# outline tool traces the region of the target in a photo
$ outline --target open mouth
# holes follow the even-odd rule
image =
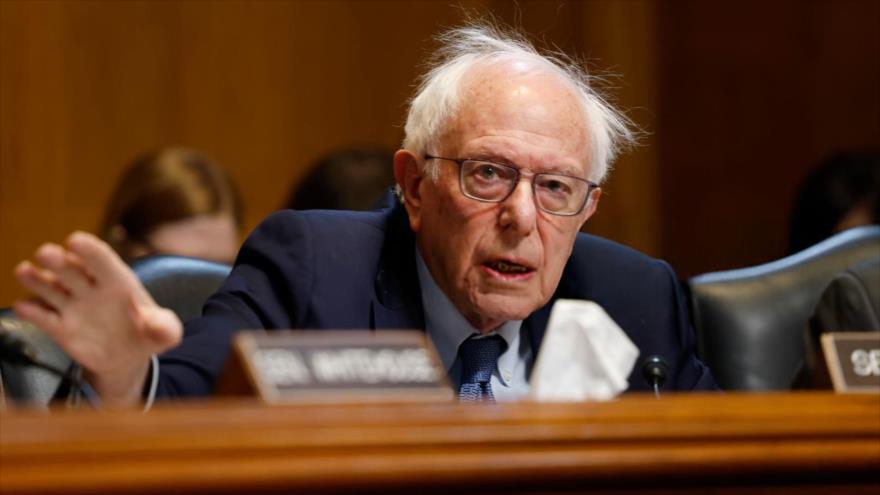
[[[521,264],[513,262],[509,260],[500,259],[483,263],[483,266],[501,275],[511,277],[525,276],[534,272],[534,268]]]

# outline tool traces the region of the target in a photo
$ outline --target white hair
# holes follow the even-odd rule
[[[411,99],[406,123],[403,148],[419,156],[424,156],[428,151],[429,144],[437,140],[444,130],[444,126],[457,111],[463,79],[474,67],[503,62],[524,61],[544,72],[559,76],[561,80],[571,86],[582,105],[591,143],[592,156],[583,158],[590,164],[590,180],[599,184],[604,180],[616,155],[624,145],[633,144],[635,137],[630,120],[604,100],[591,86],[593,79],[582,67],[561,53],[541,53],[519,33],[503,32],[500,28],[490,25],[470,25],[448,31],[437,37],[441,45],[428,62],[428,70],[419,80],[415,96]],[[438,165],[432,161],[426,161],[427,175],[436,181]]]

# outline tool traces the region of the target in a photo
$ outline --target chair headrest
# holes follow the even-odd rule
[[[144,286],[160,306],[173,310],[184,322],[199,316],[202,306],[209,296],[215,292],[230,273],[231,266],[201,259],[177,256],[160,255],[142,258],[132,262],[131,267]]]

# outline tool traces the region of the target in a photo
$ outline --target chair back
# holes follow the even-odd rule
[[[808,322],[823,291],[835,275],[858,262],[880,256],[880,226],[874,225],[847,230],[803,251],[770,263],[746,268],[704,274],[688,279],[691,308],[701,356],[722,388],[729,390],[783,390],[791,387],[804,361],[805,334]]]
[[[200,316],[202,307],[207,298],[216,291],[231,271],[231,267],[225,264],[194,258],[165,255],[157,255],[139,259],[132,262],[131,267],[146,289],[160,306],[173,310],[181,320],[185,322]]]

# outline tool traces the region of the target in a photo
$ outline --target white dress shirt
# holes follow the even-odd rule
[[[508,321],[492,331],[483,335],[465,319],[446,295],[436,284],[418,249],[416,249],[417,267],[425,318],[426,331],[437,351],[454,389],[459,390],[461,379],[461,364],[457,354],[460,344],[470,337],[476,335],[480,338],[498,334],[507,342],[507,348],[498,360],[498,365],[491,379],[491,387],[496,401],[513,401],[521,398],[528,394],[528,374],[532,364],[532,351],[529,339],[520,319]]]

